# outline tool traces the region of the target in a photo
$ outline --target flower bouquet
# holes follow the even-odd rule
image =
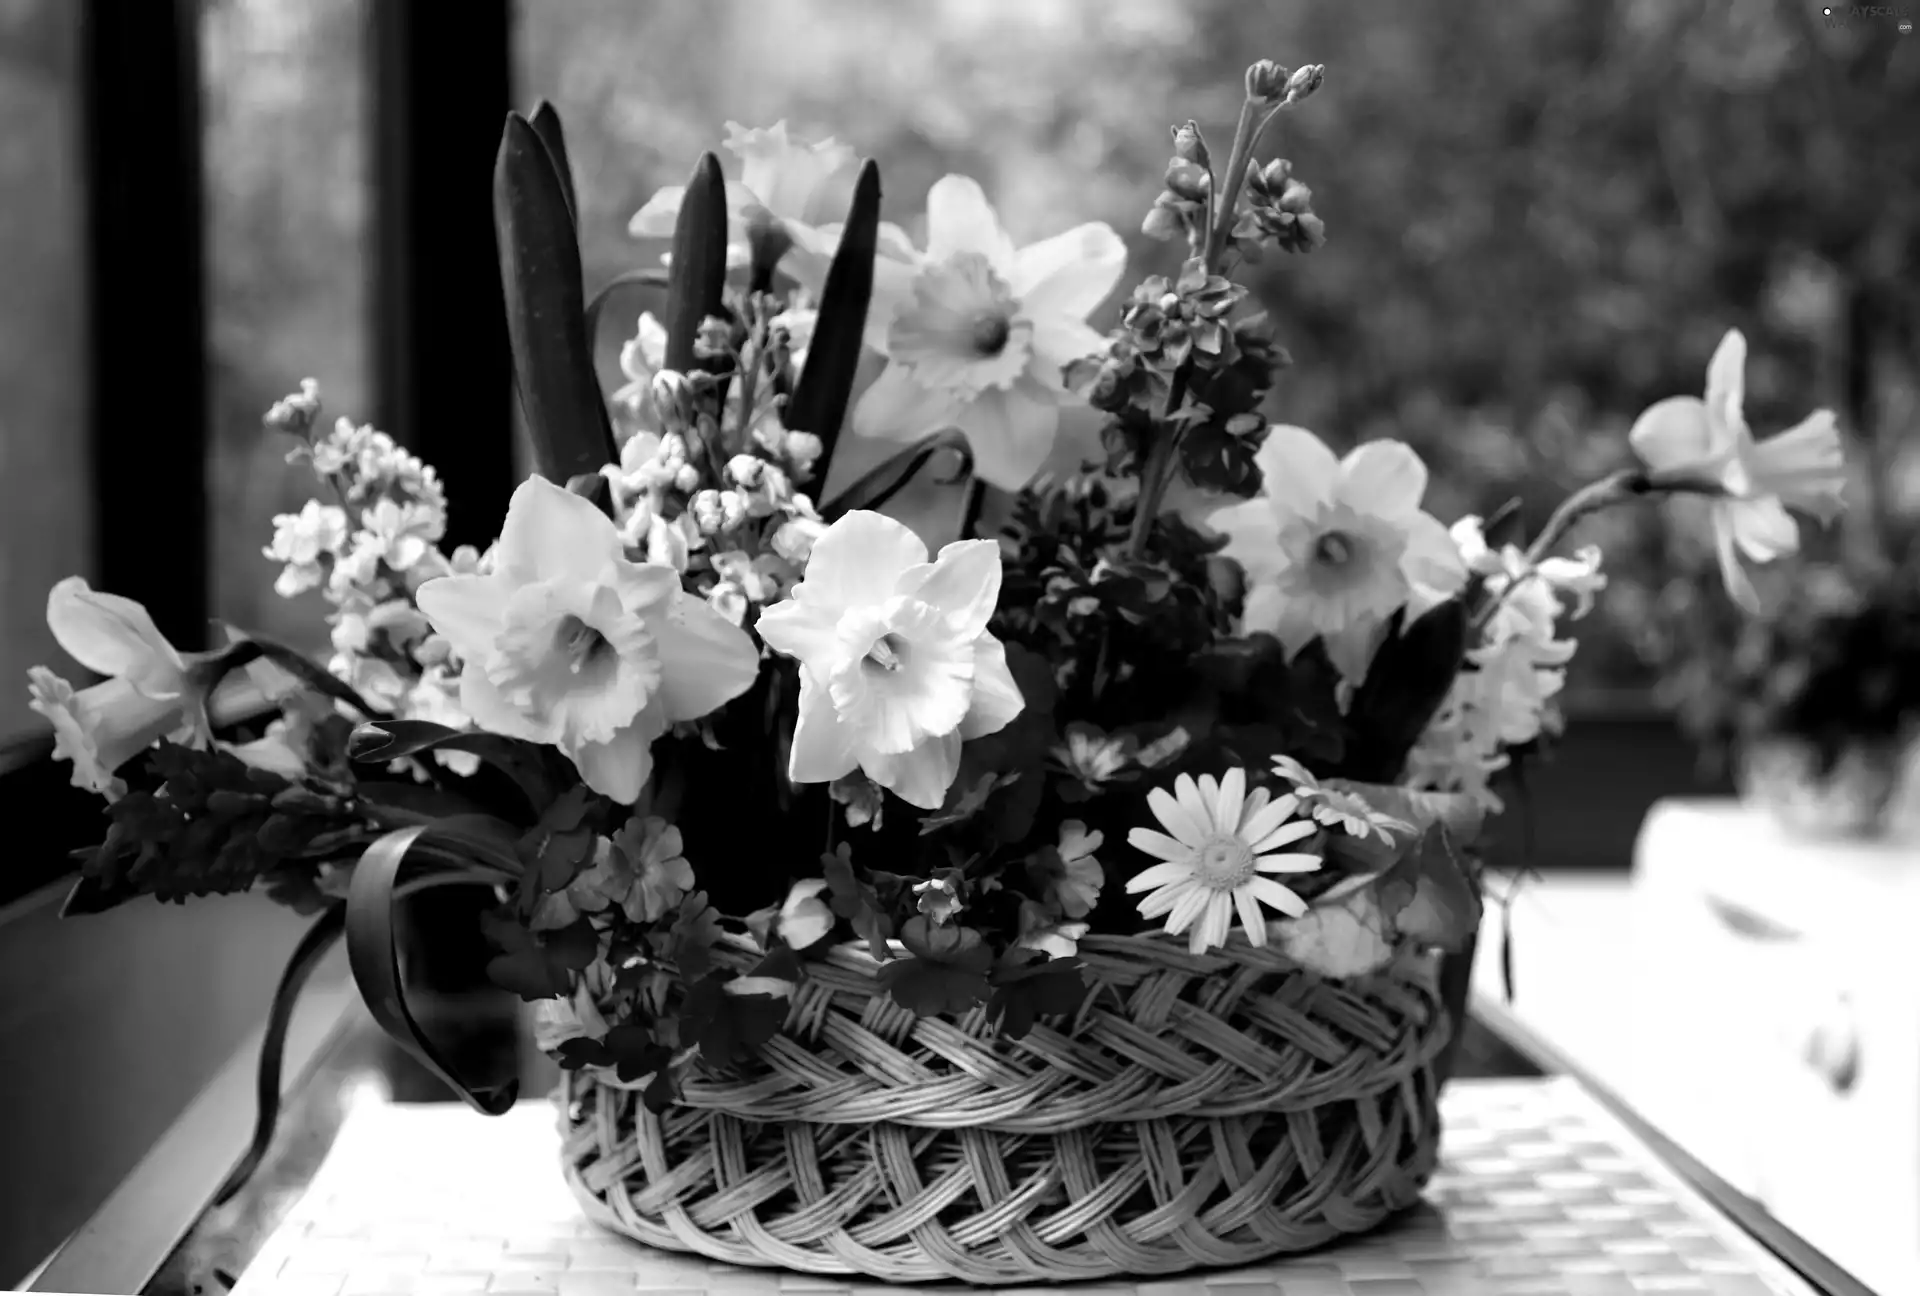
[[[1086,323],[1124,273],[1122,239],[1095,222],[1016,248],[977,183],[949,175],[928,193],[923,241],[882,220],[878,169],[839,144],[731,128],[738,180],[712,154],[634,217],[635,232],[672,236],[662,313],[641,316],[610,396],[596,380],[566,152],[551,109],[508,121],[494,184],[516,382],[537,455],[490,549],[442,552],[444,501],[433,472],[372,428],[321,424],[311,384],[267,415],[328,490],[275,531],[282,594],[324,590],[335,652],[324,667],[239,633],[219,652],[178,653],[137,606],[68,579],[52,591],[48,620],[65,649],[108,681],[80,690],[36,669],[32,689],[79,781],[111,802],[68,909],[259,888],[319,918],[282,985],[275,1022],[318,952],[344,932],[355,980],[382,1026],[483,1113],[504,1111],[514,1089],[453,1074],[407,1011],[392,935],[395,904],[428,887],[491,888],[492,980],[536,1006],[540,1043],[563,1067],[564,1171],[591,1217],[642,1242],[751,1266],[988,1284],[1171,1273],[1316,1247],[1412,1205],[1434,1166],[1446,1045],[1460,1024],[1483,887],[1471,844],[1509,750],[1548,728],[1571,645],[1555,628],[1601,585],[1597,552],[1552,556],[1570,528],[1595,509],[1678,490],[1709,497],[1732,547],[1761,559],[1793,545],[1785,503],[1823,513],[1838,494],[1838,441],[1830,415],[1757,445],[1740,420],[1737,356],[1716,358],[1709,400],[1663,401],[1632,432],[1645,464],[1579,491],[1524,550],[1508,517],[1443,524],[1421,508],[1427,470],[1408,445],[1374,440],[1345,455],[1260,413],[1286,360],[1232,273],[1257,258],[1310,253],[1325,237],[1306,185],[1258,146],[1269,121],[1310,101],[1323,69],[1253,65],[1223,164],[1193,122],[1179,128],[1144,233],[1186,247],[1176,273],[1140,281],[1109,335]],[[937,548],[883,510],[904,483],[951,462],[966,508]],[[1066,406],[1103,413],[1102,453],[1076,473],[1036,480]],[[903,442],[896,456],[839,491],[823,491],[842,430]],[[265,728],[215,723],[239,678],[273,703]],[[864,353],[885,367],[856,392]]]

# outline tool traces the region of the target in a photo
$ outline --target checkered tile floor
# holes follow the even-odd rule
[[[1633,1293],[1698,1293],[1704,1296],[1811,1296],[1809,1290],[1713,1212],[1569,1079],[1457,1081],[1447,1090],[1443,1165],[1422,1207],[1398,1225],[1330,1252],[1233,1272],[1078,1287],[1079,1296],[1626,1296]],[[887,1288],[877,1283],[733,1268],[640,1247],[585,1222],[558,1172],[556,1115],[549,1103],[531,1102],[494,1121],[453,1106],[398,1106],[370,1101],[355,1108],[313,1184],[244,1275],[233,1296],[383,1296],[387,1293],[695,1296],[956,1291],[954,1287]]]

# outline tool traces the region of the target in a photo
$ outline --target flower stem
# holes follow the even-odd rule
[[[1213,273],[1231,234],[1238,194],[1243,185],[1248,162],[1261,135],[1286,104],[1277,105],[1261,115],[1261,101],[1248,97],[1243,101],[1218,203],[1210,223],[1204,254],[1204,263],[1209,273]]]
[[[1178,410],[1186,396],[1190,361],[1177,368],[1171,380],[1167,400],[1163,408],[1162,421],[1148,449],[1141,471],[1141,485],[1129,538],[1128,553],[1133,559],[1144,556],[1160,506],[1171,480],[1174,454],[1179,439],[1179,429],[1166,423]]]

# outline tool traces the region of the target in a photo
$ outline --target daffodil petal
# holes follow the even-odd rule
[[[789,756],[789,778],[796,784],[831,782],[852,772],[860,764],[854,745],[856,733],[853,727],[842,721],[834,707],[828,690],[816,681],[810,672],[803,671],[796,725]]]
[[[962,739],[969,740],[997,732],[1018,717],[1025,706],[1025,699],[1007,664],[1004,645],[995,637],[984,632],[975,640],[974,679],[970,705],[959,731]]]
[[[1195,849],[1166,834],[1142,827],[1134,827],[1129,831],[1128,840],[1129,844],[1147,854],[1169,863],[1167,867],[1186,867],[1181,862],[1191,859]],[[1134,891],[1157,885],[1156,881],[1137,887],[1130,883],[1128,889]]]
[[[1208,525],[1228,539],[1224,554],[1237,561],[1252,579],[1275,575],[1284,563],[1280,539],[1280,522],[1270,499],[1254,498],[1228,505],[1212,512],[1207,519]]]
[[[754,627],[766,645],[775,651],[797,659],[816,672],[826,673],[843,652],[837,633],[837,619],[831,610],[807,600],[789,598],[764,607]]]
[[[1032,379],[1025,376],[1006,389],[988,388],[964,406],[953,424],[965,433],[974,458],[974,474],[989,484],[1016,493],[1033,479],[1052,451],[1060,419],[1058,402]]]
[[[539,476],[531,476],[512,495],[496,551],[495,572],[517,586],[571,574],[597,581],[617,561],[624,561],[623,545],[614,523],[590,501]]]
[[[947,175],[932,186],[927,197],[928,258],[939,262],[959,253],[977,253],[985,257],[992,269],[1004,279],[1011,279],[1016,264],[1013,246],[977,181],[958,175]]]
[[[871,778],[914,806],[928,811],[940,808],[958,772],[961,744],[958,731],[928,738],[907,753],[863,754],[862,767]]]
[[[1751,560],[1764,563],[1795,552],[1799,547],[1798,527],[1779,499],[1771,497],[1725,501],[1720,505],[1725,511],[1735,541],[1742,553]]]
[[[1067,395],[1065,372],[1068,366],[1081,359],[1098,357],[1105,352],[1109,339],[1080,320],[1048,317],[1032,321],[1030,378],[1057,395]]]
[[[91,589],[83,577],[67,577],[54,585],[48,596],[47,623],[59,646],[83,666],[102,675],[125,678],[148,696],[158,698],[177,696],[185,689],[184,665],[177,652],[156,627],[146,609],[137,601]]]
[[[1694,472],[1710,478],[1717,478],[1717,460],[1730,449],[1717,435],[1710,422],[1705,402],[1693,396],[1677,396],[1664,399],[1647,408],[1636,420],[1628,434],[1630,448],[1651,471],[1672,474]]]
[[[649,622],[662,670],[657,699],[666,723],[677,723],[701,718],[748,690],[759,674],[760,655],[748,635],[704,601],[679,590],[664,614]]]
[[[870,510],[853,510],[837,520],[816,539],[810,553],[803,581],[795,595],[837,613],[845,608],[881,604],[897,594],[902,577],[928,560],[926,545],[908,526],[890,517]]]
[[[1464,587],[1468,574],[1464,558],[1447,527],[1430,514],[1416,510],[1406,523],[1406,547],[1402,555],[1401,568],[1410,583],[1442,598],[1450,597]]]
[[[685,185],[670,185],[656,190],[630,220],[628,227],[629,235],[635,237],[671,237],[674,232],[680,207],[684,200]]]
[[[1340,461],[1323,441],[1307,429],[1290,425],[1272,426],[1255,459],[1263,474],[1262,493],[1282,517],[1312,517],[1333,498],[1340,474]]]
[[[1833,411],[1819,409],[1794,427],[1750,446],[1746,455],[1751,478],[1757,491],[1778,496],[1788,506],[1827,522],[1841,511],[1847,478],[1845,458]]]
[[[1111,293],[1125,270],[1126,246],[1114,229],[1101,222],[1089,222],[1016,251],[1010,284],[1025,314],[1034,320],[1057,318],[1083,322]]]
[[[1734,522],[1726,506],[1727,501],[1716,501],[1711,512],[1716,554],[1724,583],[1732,600],[1749,614],[1758,615],[1762,610],[1757,591],[1742,568],[1737,552]]]
[[[489,643],[501,632],[506,596],[496,585],[493,576],[454,574],[431,579],[421,584],[415,594],[416,605],[436,632],[455,644],[473,650]]]
[[[1737,329],[1728,329],[1709,361],[1705,402],[1710,417],[1730,432],[1737,432],[1744,427],[1744,368],[1747,357],[1747,345],[1743,333]]]
[[[857,436],[900,442],[915,442],[942,429],[959,426],[967,406],[957,393],[920,384],[909,366],[896,362],[888,364],[855,404],[850,425]]]
[[[1428,470],[1416,452],[1404,443],[1394,440],[1373,440],[1357,447],[1341,462],[1336,491],[1336,500],[1363,514],[1398,520],[1406,518],[1417,512],[1428,481]]]
[[[622,805],[629,805],[637,801],[652,770],[651,743],[638,726],[629,726],[609,741],[584,743],[567,752],[587,786],[596,792]]]
[[[1297,917],[1307,912],[1309,906],[1303,899],[1286,887],[1263,876],[1256,876],[1243,885],[1267,907],[1292,917]]]
[[[553,743],[559,735],[550,715],[544,718],[550,723],[537,724],[505,698],[488,677],[478,661],[468,660],[460,680],[460,707],[481,729],[508,737],[539,743]]]
[[[1256,855],[1254,866],[1257,872],[1274,873],[1297,873],[1318,871],[1322,864],[1321,858],[1315,855],[1300,853]]]
[[[1185,864],[1172,859],[1150,866],[1128,880],[1125,890],[1130,894],[1153,890],[1192,877],[1191,869]],[[1130,842],[1136,846],[1140,845],[1130,837]],[[1135,828],[1135,833],[1143,831]]]
[[[923,572],[906,576],[898,592],[913,595],[933,605],[950,621],[956,634],[974,637],[983,633],[997,606],[1002,576],[1002,560],[999,542],[987,539],[955,541],[943,547],[933,562]]]

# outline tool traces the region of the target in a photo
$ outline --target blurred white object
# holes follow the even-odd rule
[[[1730,799],[1657,803],[1642,828],[1635,854],[1632,950],[1621,969],[1635,1032],[1622,1085],[1649,1119],[1792,1229],[1881,1292],[1920,1292],[1920,938],[1920,846],[1888,840],[1812,840],[1790,836],[1769,812]]]

